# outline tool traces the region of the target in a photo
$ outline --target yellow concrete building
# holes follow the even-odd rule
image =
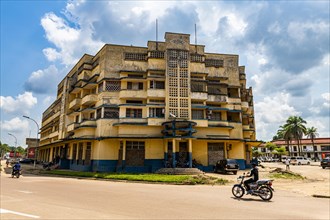
[[[242,170],[250,165],[251,147],[260,144],[256,140],[252,88],[246,88],[245,67],[238,65],[238,55],[208,53],[204,51],[204,45],[190,45],[190,34],[165,33],[165,42],[148,41],[147,47],[124,46],[107,44],[94,56],[85,54],[58,85],[57,99],[43,114],[40,144],[38,156],[39,160],[50,161],[57,156],[61,157],[60,166],[68,169],[90,171],[125,172],[153,172],[164,167],[196,167],[205,171],[211,170],[216,161],[223,158],[233,158],[238,160]]]

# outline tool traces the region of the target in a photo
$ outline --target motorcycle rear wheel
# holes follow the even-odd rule
[[[271,189],[269,187],[263,186],[259,188],[260,195],[259,193],[260,198],[266,201],[268,201],[273,197],[273,193]]]
[[[240,198],[244,195],[245,191],[243,187],[238,185],[234,186],[233,186],[232,190],[232,194],[237,198]]]

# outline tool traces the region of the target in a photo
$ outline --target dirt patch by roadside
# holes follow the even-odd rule
[[[273,186],[276,192],[277,189],[291,191],[296,193],[303,194],[309,196],[315,196],[326,197],[330,198],[330,169],[322,169],[319,165],[319,163],[315,163],[312,165],[295,166],[291,165],[290,170],[294,173],[299,174],[306,178],[302,179],[283,179],[279,178],[275,179],[270,177],[272,173],[270,172],[278,168],[281,168],[285,170],[285,165],[282,163],[262,163],[263,167],[259,166],[259,179],[274,179]],[[236,183],[238,176],[243,174],[249,172],[249,170],[240,170],[237,175],[227,174],[222,174],[208,173],[207,175],[223,178],[229,180],[232,184]]]

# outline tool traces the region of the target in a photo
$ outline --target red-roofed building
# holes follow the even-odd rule
[[[304,139],[300,140],[301,156],[314,159],[315,158],[316,158],[320,159],[325,157],[330,156],[330,138],[315,138],[314,141],[314,147],[311,139]],[[296,140],[291,141],[289,144],[285,142],[287,141],[282,140],[278,140],[276,141],[272,141],[272,144],[273,143],[280,147],[285,147],[290,156],[299,156],[298,143]],[[266,154],[270,153],[269,150],[261,146],[260,151]]]

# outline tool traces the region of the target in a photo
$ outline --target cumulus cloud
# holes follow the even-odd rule
[[[46,69],[42,70],[38,70],[32,73],[27,81],[26,81],[24,86],[27,91],[31,91],[39,94],[52,93],[56,92],[56,87],[58,83],[59,83],[61,79],[60,78],[59,72],[55,65],[51,65]]]
[[[24,113],[28,112],[28,110],[34,107],[37,103],[37,98],[33,96],[32,92],[25,92],[22,94],[20,94],[16,97],[6,96],[1,96],[0,99],[0,108],[6,112],[11,113]]]
[[[3,131],[19,133],[23,133],[24,131],[28,130],[29,124],[27,120],[23,120],[18,117],[16,117],[9,120],[1,121],[1,128]]]
[[[91,27],[85,27],[83,30],[80,26],[75,27],[71,27],[68,21],[64,18],[58,16],[51,12],[46,14],[45,14],[41,20],[41,24],[45,31],[47,40],[48,40],[56,46],[56,48],[47,48],[43,50],[44,53],[48,60],[53,61],[60,59],[63,64],[67,65],[71,65],[75,63],[84,53],[94,53],[103,46],[103,42],[93,40],[93,31]]]

